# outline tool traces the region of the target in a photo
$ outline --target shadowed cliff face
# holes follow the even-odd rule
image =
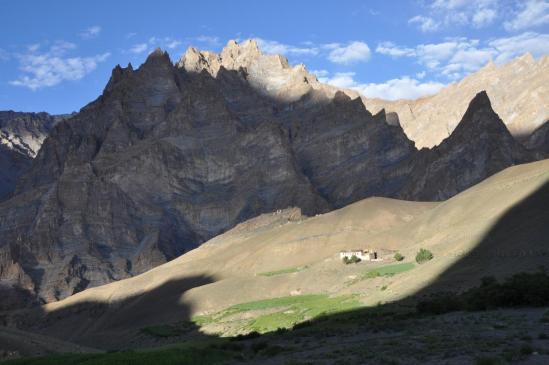
[[[0,111],[0,201],[7,199],[15,189],[16,182],[21,175],[28,169],[31,164],[32,158],[35,157],[43,141],[56,123],[70,116],[64,115],[53,116],[47,113],[29,113],[9,111]]]
[[[545,158],[549,157],[549,120],[548,120],[533,132],[531,135],[524,139],[524,144],[528,149],[539,152],[541,158]]]
[[[231,71],[220,65],[214,76],[203,69],[193,72],[174,66],[165,52],[156,50],[139,69],[116,67],[102,95],[69,120],[58,124],[44,144],[28,173],[21,178],[14,197],[0,205],[0,277],[4,286],[22,288],[48,302],[71,295],[81,290],[138,274],[175,257],[243,221],[262,213],[293,206],[300,207],[305,214],[316,214],[371,196],[405,197],[411,199],[444,199],[506,167],[534,158],[519,145],[515,144],[483,94],[476,97],[455,133],[436,150],[418,152],[399,126],[387,124],[384,112],[372,117],[359,99],[352,100],[340,91],[332,97],[326,91],[311,88],[287,101],[269,94],[269,85],[254,84],[262,70],[231,66]],[[240,53],[230,49],[224,52],[237,60]],[[300,87],[309,82],[300,77]]]

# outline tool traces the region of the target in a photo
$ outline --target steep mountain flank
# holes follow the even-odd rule
[[[156,49],[139,69],[116,67],[102,95],[70,119],[57,124],[43,144],[30,169],[18,182],[14,196],[0,205],[0,283],[4,290],[18,288],[41,301],[54,301],[90,287],[133,276],[174,258],[247,219],[291,206],[299,207],[307,215],[322,213],[370,196],[405,197],[411,199],[437,200],[451,196],[502,168],[531,159],[523,147],[514,143],[483,93],[475,98],[456,133],[442,146],[432,151],[417,151],[393,117],[389,124],[384,111],[372,116],[359,99],[321,84],[301,66],[291,67],[283,57],[262,55],[253,40],[239,45],[231,41],[220,55],[190,49],[175,66],[166,53]],[[19,289],[10,303],[26,300]]]

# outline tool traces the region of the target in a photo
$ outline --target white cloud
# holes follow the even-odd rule
[[[399,46],[389,42],[383,42],[376,48],[376,52],[394,57],[415,57],[418,63],[424,66],[430,71],[453,80],[460,78],[483,67],[488,61],[493,60],[497,63],[504,63],[529,51],[534,57],[549,54],[549,35],[527,32],[516,36],[498,38],[482,44],[479,40],[463,38],[448,39],[440,43],[421,44],[414,47]]]
[[[313,56],[318,54],[319,52],[318,48],[310,44],[305,47],[301,47],[289,45],[275,41],[258,38],[256,40],[260,49],[264,52],[270,54],[295,55],[311,55]]]
[[[499,63],[503,63],[508,61],[527,52],[531,53],[534,57],[538,57],[549,54],[549,34],[540,34],[533,32],[527,32],[516,36],[496,39],[490,42],[489,41],[489,46],[496,50],[495,62]]]
[[[166,44],[166,47],[170,49],[173,49],[177,47],[182,44],[182,42],[178,40],[172,40],[172,41]]]
[[[18,79],[10,81],[11,85],[26,87],[32,90],[36,90],[41,88],[54,86],[64,81],[73,81],[81,79],[88,74],[97,68],[98,64],[105,61],[110,55],[110,53],[105,53],[89,57],[66,57],[66,53],[76,47],[73,43],[60,41],[53,44],[48,51],[41,53],[37,52],[40,47],[31,47],[26,54],[18,55],[20,63],[20,69],[23,73]]]
[[[102,29],[100,26],[96,25],[94,25],[81,32],[80,35],[83,39],[89,39],[97,37],[100,33]]]
[[[200,35],[196,37],[192,39],[192,40],[197,42],[206,44],[211,47],[215,47],[220,45],[221,44],[219,38],[220,37],[214,36]]]
[[[370,49],[366,43],[358,41],[354,41],[344,46],[339,44],[333,44],[327,45],[331,50],[327,58],[332,62],[340,64],[348,64],[365,61],[369,59],[371,54]]]
[[[327,77],[329,75],[329,71],[325,70],[326,69],[322,69],[320,70],[313,70],[310,72],[318,77],[316,78],[320,78]]]
[[[369,98],[379,98],[387,100],[408,99],[415,99],[420,97],[434,94],[446,85],[439,82],[435,82],[431,81],[422,83],[416,79],[405,76],[400,78],[392,79],[382,83],[361,83],[354,80],[355,73],[350,72],[344,73],[337,73],[332,77],[323,78],[319,80],[337,87],[352,89]]]
[[[146,41],[141,43],[137,43],[132,46],[128,51],[128,52],[136,54],[140,54],[144,52],[149,51],[155,48],[168,49],[172,50],[177,48],[184,43],[181,40],[170,37],[160,37],[152,36]]]
[[[434,18],[418,15],[409,19],[408,23],[411,24],[418,24],[421,31],[424,32],[430,32],[438,30],[441,24],[433,19]]]
[[[414,56],[417,54],[414,48],[402,47],[397,46],[391,42],[382,42],[377,45],[376,52],[381,54],[388,55],[393,57]]]
[[[497,15],[496,11],[493,9],[486,8],[484,9],[480,9],[472,16],[472,20],[473,26],[477,28],[481,28],[490,24],[496,19]]]
[[[435,0],[427,3],[425,9],[427,13],[414,16],[414,17],[408,20],[409,24],[415,24],[423,32],[434,32],[452,26],[472,26],[476,28],[481,28],[490,25],[496,20],[499,15],[499,0]]]
[[[529,0],[521,3],[520,10],[514,14],[512,20],[505,22],[504,25],[505,29],[509,31],[515,31],[540,26],[549,23],[549,1],[543,0]]]
[[[148,44],[146,43],[139,43],[141,44],[136,44],[130,48],[129,52],[137,54],[145,52],[148,48]]]
[[[6,51],[4,49],[0,48],[0,61],[6,61],[10,59],[10,54]]]
[[[130,32],[128,33],[127,33],[125,37],[128,39],[132,38],[138,34],[135,32]]]
[[[447,10],[452,10],[457,9],[470,4],[474,1],[470,0],[435,0],[431,5],[432,8],[435,8]]]

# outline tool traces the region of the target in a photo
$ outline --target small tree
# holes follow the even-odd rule
[[[361,261],[361,259],[354,255],[352,255],[350,259],[350,263],[357,263]]]
[[[416,261],[418,264],[422,264],[433,259],[433,255],[432,252],[426,249],[421,248],[417,254],[416,257]]]
[[[346,256],[342,259],[345,264],[350,264],[357,263],[361,261],[361,259],[354,255],[353,254],[350,258]]]
[[[397,261],[402,261],[404,258],[404,256],[398,252],[396,254],[395,252],[394,259]]]

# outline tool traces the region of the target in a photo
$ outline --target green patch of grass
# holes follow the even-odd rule
[[[257,275],[268,277],[293,273],[296,273],[307,269],[309,267],[307,266],[299,266],[301,267],[296,267],[290,268],[274,271],[260,273]]]
[[[202,325],[214,323],[221,323],[225,321],[230,321],[232,316],[242,313],[253,311],[260,311],[255,317],[245,323],[242,330],[247,331],[256,331],[262,333],[274,331],[284,328],[290,328],[303,321],[329,314],[344,312],[362,306],[355,295],[349,295],[334,297],[330,297],[327,295],[320,294],[318,295],[305,295],[281,297],[239,304],[228,308],[220,312],[211,315],[194,317],[193,320],[197,325]],[[268,310],[270,313],[260,313]]]
[[[405,263],[401,263],[383,266],[369,271],[362,275],[363,278],[372,278],[384,276],[392,276],[412,269],[416,266],[412,263],[409,262]]]
[[[117,364],[126,365],[145,365],[149,364],[164,365],[205,364],[215,364],[224,363],[235,355],[233,352],[220,350],[211,348],[197,348],[188,347],[184,348],[173,348],[160,350],[146,351],[128,351],[112,353],[98,354],[67,354],[36,358],[30,358],[7,361],[2,364],[9,365],[56,365],[60,364],[69,365],[112,365]]]

